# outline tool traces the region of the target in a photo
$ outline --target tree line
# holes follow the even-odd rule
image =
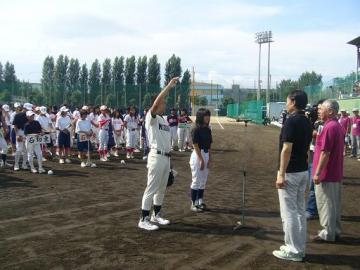
[[[125,58],[124,56],[116,57],[112,60],[108,57],[101,63],[96,58],[89,68],[86,63],[81,64],[79,60],[65,55],[59,55],[56,59],[52,56],[47,56],[43,62],[40,87],[36,87],[28,82],[20,81],[16,75],[14,64],[7,62],[4,67],[0,61],[0,101],[4,103],[22,100],[36,104],[53,105],[67,104],[72,106],[93,105],[105,104],[112,107],[121,108],[133,105],[139,108],[145,108],[150,106],[152,97],[161,91],[161,68],[156,54],[150,57],[142,56],[137,59],[133,56]],[[167,84],[173,76],[181,76],[180,82],[167,98],[167,108],[190,108],[190,96],[191,76],[188,70],[182,71],[180,56],[172,55],[165,64],[165,72],[163,80],[163,85]]]
[[[78,59],[70,58],[60,54],[56,60],[51,56],[46,57],[43,64],[41,84],[43,93],[45,98],[44,103],[49,104],[60,104],[65,103],[77,106],[84,104],[94,105],[99,104],[105,104],[112,107],[126,107],[132,105],[142,108],[149,107],[153,96],[159,93],[161,89],[161,70],[157,55],[154,55],[148,59],[147,56],[141,56],[136,59],[135,56],[127,57],[116,57],[112,60],[108,57],[101,63],[96,58],[89,68],[86,63],[81,65]],[[190,103],[189,94],[190,90],[191,80],[189,71],[182,72],[181,63],[181,59],[175,55],[172,55],[165,64],[164,85],[166,85],[172,77],[181,76],[181,83],[170,94],[167,99],[167,107],[190,108]]]

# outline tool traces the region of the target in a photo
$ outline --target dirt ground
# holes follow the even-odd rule
[[[360,212],[359,207],[360,185],[360,161],[346,159],[343,192],[343,202],[342,223],[344,232],[340,241],[333,244],[317,244],[308,242],[306,259],[304,263],[286,262],[273,257],[272,252],[283,243],[283,238],[277,193],[274,187],[276,171],[279,128],[248,125],[246,132],[243,124],[221,120],[223,128],[213,118],[214,160],[205,195],[209,211],[197,214],[190,211],[189,187],[191,178],[190,169],[188,164],[190,153],[174,153],[172,160],[175,168],[179,173],[175,184],[167,190],[164,207],[164,215],[173,221],[171,225],[154,232],[148,232],[137,229],[141,200],[146,181],[145,162],[140,157],[121,166],[119,158],[112,158],[111,162],[100,164],[98,168],[80,168],[79,162],[61,166],[55,161],[45,162],[45,167],[53,169],[54,175],[34,175],[27,172],[0,171],[0,269],[360,269]],[[247,175],[245,226],[237,230],[232,230],[240,218],[243,173],[245,162]],[[320,227],[318,220],[308,221],[308,235],[314,235]]]

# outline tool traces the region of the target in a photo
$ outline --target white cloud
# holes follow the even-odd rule
[[[215,80],[228,86],[234,81],[251,88],[257,78],[258,47],[254,42],[253,25],[260,20],[265,21],[286,11],[283,6],[249,4],[236,1],[184,1],[180,2],[166,1],[59,1],[15,1],[1,3],[2,16],[0,16],[0,24],[7,27],[2,27],[2,41],[0,47],[2,54],[2,62],[8,60],[14,63],[19,77],[27,80],[40,81],[42,63],[47,54],[56,57],[60,54],[78,58],[82,62],[87,62],[89,66],[96,57],[101,61],[106,57],[125,56],[158,55],[163,67],[166,60],[174,53],[182,58],[183,69],[195,67],[197,80]],[[330,30],[326,32],[312,31],[293,33],[278,33],[274,28],[274,37],[275,41],[272,45],[271,71],[274,82],[283,78],[296,77],[305,70],[314,70],[328,77],[347,74],[355,67],[355,52],[346,42],[355,36],[354,31],[343,32]],[[266,51],[263,50],[262,75],[266,76]]]

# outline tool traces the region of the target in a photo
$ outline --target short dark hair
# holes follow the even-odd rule
[[[209,110],[204,108],[200,108],[197,112],[196,115],[196,119],[195,124],[196,122],[196,127],[200,127],[204,125],[204,117],[207,116],[211,116],[211,114]]]
[[[290,98],[290,100],[295,101],[295,107],[299,110],[304,110],[306,107],[308,102],[308,98],[306,92],[305,92],[301,90],[294,90],[288,94],[288,98]]]
[[[84,115],[88,115],[88,112],[85,110],[81,110],[80,112],[80,116],[83,117]]]

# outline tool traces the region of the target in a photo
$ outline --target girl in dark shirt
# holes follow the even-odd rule
[[[191,132],[194,149],[191,156],[190,161],[190,166],[192,174],[191,193],[191,210],[195,212],[202,212],[206,207],[203,201],[204,193],[209,171],[211,160],[211,150],[212,138],[211,129],[209,128],[210,118],[210,111],[202,108],[197,111],[196,117],[196,124],[195,128]]]

